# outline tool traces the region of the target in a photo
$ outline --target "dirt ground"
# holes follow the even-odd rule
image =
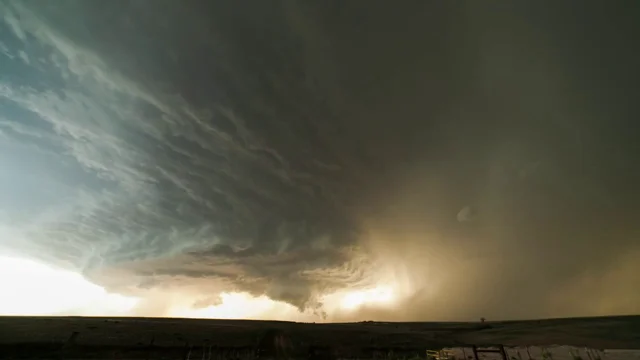
[[[360,323],[326,324],[239,320],[207,320],[164,318],[96,318],[74,317],[0,317],[0,359],[18,358],[99,359],[252,359],[264,354],[280,352],[256,348],[267,346],[264,337],[270,333],[277,334],[278,343],[287,342],[287,357],[304,358],[372,358],[391,351],[398,357],[412,357],[424,354],[424,350],[472,345],[487,346],[501,344],[512,347],[562,345],[600,349],[640,349],[640,316],[586,318],[474,323],[435,323],[429,322],[395,323],[365,322]]]

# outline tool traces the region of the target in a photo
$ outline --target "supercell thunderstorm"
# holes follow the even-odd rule
[[[542,35],[520,28],[505,34],[487,25],[496,23],[486,12],[470,17],[465,7],[417,4],[387,12],[376,4],[361,12],[350,5],[249,1],[247,7],[224,1],[55,1],[0,1],[0,201],[0,247],[5,254],[26,256],[75,271],[112,292],[137,296],[160,292],[184,294],[195,308],[218,304],[222,292],[239,292],[286,303],[302,311],[325,312],[324,296],[347,289],[366,288],[389,297],[381,283],[402,289],[407,306],[403,311],[363,310],[361,317],[408,319],[418,317],[476,318],[480,315],[516,317],[638,312],[639,297],[625,292],[638,269],[633,216],[627,211],[635,197],[615,191],[632,185],[639,174],[624,161],[635,150],[621,140],[627,102],[616,105],[618,122],[606,123],[604,113],[572,76],[569,58],[553,55],[556,48]],[[604,286],[592,303],[575,306],[583,293]],[[529,40],[529,48],[512,50],[499,44]],[[503,17],[496,26],[517,26]],[[590,246],[575,248],[577,237]],[[619,250],[605,246],[607,236]],[[364,301],[351,294],[352,305]],[[529,287],[514,292],[526,280]]]

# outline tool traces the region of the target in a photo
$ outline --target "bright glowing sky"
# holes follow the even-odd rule
[[[3,291],[3,295],[0,299],[0,315],[70,315],[93,316],[137,316],[136,306],[140,302],[139,298],[107,293],[105,289],[88,281],[79,274],[45,265],[35,261],[16,257],[0,256],[0,287]],[[189,305],[189,299],[180,299],[159,313],[145,313],[150,316],[233,319],[274,319],[308,321],[323,321],[317,314],[301,312],[292,305],[272,300],[265,296],[256,297],[246,293],[221,293],[219,304],[195,309]],[[324,299],[327,304],[326,311],[354,311],[364,306],[390,306],[394,300],[393,289],[387,285],[357,290],[345,290],[327,295]]]
[[[109,294],[101,287],[91,283],[78,274],[71,272],[54,268],[31,260],[2,256],[0,256],[0,288],[2,292],[0,299],[0,315],[54,315],[59,314],[74,315],[100,315],[107,314],[116,315],[125,314],[135,306],[136,299],[114,294]]]

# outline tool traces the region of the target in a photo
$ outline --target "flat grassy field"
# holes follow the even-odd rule
[[[49,317],[0,317],[0,359],[18,358],[111,359],[220,359],[225,358],[242,359],[255,357],[255,349],[264,333],[276,331],[288,340],[296,357],[309,358],[309,348],[326,349],[332,353],[348,354],[343,357],[368,357],[375,351],[390,349],[399,355],[424,354],[424,350],[450,347],[506,345],[511,347],[563,345],[601,349],[640,349],[640,316],[577,318],[475,323],[418,322],[302,323],[271,321],[153,318]]]

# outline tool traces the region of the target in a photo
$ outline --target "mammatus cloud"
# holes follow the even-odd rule
[[[551,15],[531,5],[497,13],[467,5],[408,4],[403,8],[315,5],[285,1],[267,6],[257,1],[252,12],[231,3],[157,1],[112,4],[84,1],[58,1],[55,6],[36,6],[35,1],[1,1],[0,56],[6,75],[0,79],[0,159],[3,165],[0,216],[1,248],[78,271],[112,292],[145,297],[145,315],[162,315],[172,306],[169,294],[182,294],[178,301],[198,309],[218,304],[224,294],[243,293],[282,302],[282,313],[291,318],[302,309],[333,319],[462,319],[615,314],[638,312],[639,296],[632,291],[638,269],[633,185],[639,174],[628,166],[633,150],[624,121],[633,117],[630,104],[602,90],[622,81],[615,71],[606,78],[595,64],[613,61],[574,41],[584,37],[583,28],[599,31],[590,8],[569,23],[561,16],[568,8]],[[371,307],[359,299],[356,311],[330,311],[330,295],[346,289],[394,288],[395,306]],[[581,84],[585,68],[599,86]],[[524,23],[538,23],[550,32],[532,32]],[[576,44],[572,54],[563,52],[565,43]],[[550,36],[559,25],[566,26],[561,36]],[[611,45],[611,54],[625,48]]]

